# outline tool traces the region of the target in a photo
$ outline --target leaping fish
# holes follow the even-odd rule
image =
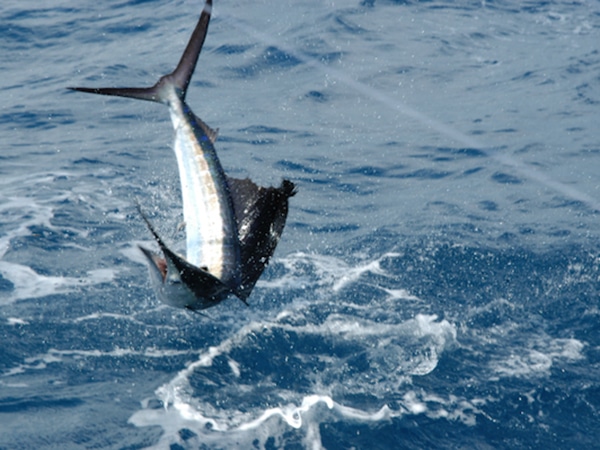
[[[168,248],[138,205],[138,209],[160,248],[162,256],[140,247],[149,264],[150,278],[159,300],[173,306],[195,310],[206,309],[219,303],[232,294],[245,302],[274,252],[283,231],[288,211],[288,199],[296,193],[295,186],[291,181],[284,179],[279,187],[260,187],[249,179],[236,179],[226,175],[217,156],[214,144],[218,133],[195,115],[185,101],[185,96],[207,33],[212,10],[212,0],[206,1],[198,22],[175,70],[159,79],[154,86],[147,88],[98,88],[76,87],[68,89],[82,92],[125,97],[162,103],[168,106],[175,133],[174,147],[180,176],[186,234],[186,259],[180,256]]]

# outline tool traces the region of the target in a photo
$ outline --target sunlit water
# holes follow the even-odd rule
[[[217,147],[227,173],[269,185],[290,177],[300,189],[291,202],[288,224],[274,259],[249,300],[250,309],[232,298],[201,317],[163,306],[154,299],[137,243],[153,244],[133,205],[138,198],[170,245],[183,250],[179,185],[167,109],[159,105],[66,92],[65,86],[150,85],[174,67],[201,10],[201,1],[109,1],[83,4],[65,0],[46,7],[34,1],[7,1],[0,8],[1,70],[0,165],[0,448],[380,448],[593,448],[600,435],[599,235],[597,226],[600,197],[600,52],[600,3],[572,2],[217,1],[205,47],[187,98],[196,113],[220,132]]]

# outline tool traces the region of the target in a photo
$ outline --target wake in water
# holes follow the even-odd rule
[[[281,289],[288,303],[272,305],[267,297],[257,299],[260,316],[252,317],[217,343],[204,351],[158,390],[129,421],[138,427],[159,426],[163,430],[158,447],[180,444],[185,447],[232,448],[283,448],[300,444],[305,448],[330,448],[332,427],[350,427],[353,431],[362,427],[404,427],[413,421],[425,425],[441,419],[455,433],[464,428],[505,426],[513,395],[526,391],[533,393],[541,380],[551,380],[553,372],[572,369],[585,361],[585,341],[560,337],[540,327],[534,313],[541,306],[526,301],[528,293],[520,289],[519,301],[505,300],[512,295],[505,287],[495,293],[496,284],[504,278],[498,267],[513,267],[519,260],[525,272],[538,266],[537,258],[525,265],[521,257],[489,252],[483,261],[478,250],[435,246],[401,253],[388,252],[375,259],[357,257],[351,264],[333,256],[296,253],[275,262],[270,278],[261,282],[259,294]],[[454,298],[457,294],[450,283],[427,293],[427,301],[403,288],[398,274],[406,271],[423,293],[427,278],[456,282],[460,301],[436,297],[434,292],[440,289]],[[558,264],[553,280],[561,278],[560,271],[565,269],[570,283],[581,283],[584,275],[573,281],[571,265]],[[472,272],[472,280],[494,280],[464,288],[462,270]],[[534,408],[545,408],[543,401],[530,394],[529,404]],[[498,383],[515,384],[514,393],[498,391]],[[456,262],[456,266],[445,265],[447,258]],[[381,449],[391,445],[382,438]],[[489,279],[487,271],[499,277]]]
[[[341,421],[373,423],[408,414],[427,414],[433,417],[446,416],[473,423],[477,400],[451,399],[411,388],[412,377],[430,374],[436,367],[442,353],[456,344],[456,329],[454,325],[433,315],[416,314],[414,318],[398,321],[398,311],[419,303],[419,299],[401,290],[382,289],[372,285],[369,289],[373,298],[352,298],[352,289],[363,289],[362,277],[389,277],[379,263],[395,254],[388,254],[379,259],[351,267],[336,258],[299,253],[277,262],[285,267],[286,274],[278,279],[262,282],[263,287],[284,287],[289,291],[314,292],[317,298],[298,298],[271,319],[250,322],[219,344],[208,349],[156,392],[158,402],[148,399],[144,408],[129,419],[137,426],[159,425],[164,431],[159,447],[176,443],[188,445],[208,445],[212,448],[268,448],[271,444],[279,448],[300,439],[307,448],[321,448],[320,424]]]

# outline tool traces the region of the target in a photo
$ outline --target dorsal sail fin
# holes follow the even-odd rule
[[[248,297],[274,252],[283,231],[288,212],[288,199],[296,193],[295,185],[290,180],[284,180],[279,188],[271,187],[265,188],[257,185],[250,179],[239,179],[228,177],[227,179],[236,216],[240,244],[242,281],[241,285],[236,294],[240,299],[244,300]]]

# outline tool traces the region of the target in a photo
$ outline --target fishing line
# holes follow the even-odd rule
[[[226,15],[218,15],[220,19],[253,38],[269,46],[277,48],[285,53],[322,73],[329,78],[333,78],[359,93],[383,105],[393,111],[410,118],[419,123],[427,129],[433,130],[469,148],[477,149],[501,164],[508,167],[528,179],[541,184],[563,195],[586,205],[595,212],[600,212],[600,201],[574,187],[551,178],[509,155],[500,152],[498,148],[490,147],[474,138],[428,116],[396,99],[391,98],[390,94],[376,89],[352,78],[341,71],[328,66],[311,56],[301,51],[284,44],[270,35],[256,30],[237,18]]]

